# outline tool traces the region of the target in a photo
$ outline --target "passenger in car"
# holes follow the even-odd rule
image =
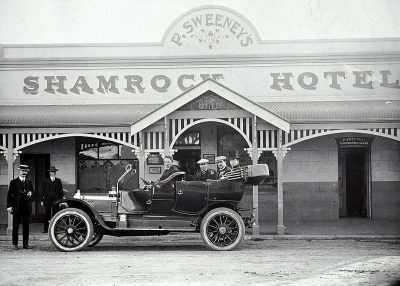
[[[228,167],[226,163],[226,157],[224,156],[218,156],[215,160],[217,164],[218,169],[217,172],[217,179],[222,180],[226,179],[226,173],[230,171],[232,169]]]
[[[239,163],[239,157],[231,157],[229,161],[231,166],[232,170],[238,168],[240,168],[241,167]]]
[[[197,163],[200,167],[200,169],[196,174],[195,173],[194,180],[199,181],[207,181],[208,179],[215,180],[217,179],[217,175],[216,171],[212,169],[208,169],[208,165],[209,161],[206,159],[202,159],[197,162]]]

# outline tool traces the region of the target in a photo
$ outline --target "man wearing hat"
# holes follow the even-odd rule
[[[216,171],[211,169],[208,169],[208,162],[210,162],[206,159],[202,159],[197,162],[198,166],[199,164],[200,169],[195,175],[194,180],[201,181],[205,181],[209,179],[215,180],[217,179],[216,175]]]
[[[225,178],[227,171],[228,173],[231,169],[226,164],[226,157],[224,156],[218,156],[215,160],[217,164],[218,169],[217,172],[217,179],[221,179],[220,180]]]
[[[49,223],[51,216],[51,211],[53,203],[58,200],[63,199],[64,197],[63,187],[60,179],[56,177],[56,173],[58,170],[55,166],[51,166],[49,170],[50,177],[44,180],[41,199],[41,205],[45,207],[45,216],[44,229],[43,233],[46,233],[48,231]]]
[[[13,215],[13,219],[12,240],[14,250],[18,250],[18,237],[19,225],[22,221],[23,229],[23,249],[31,249],[28,243],[29,239],[29,222],[30,212],[31,198],[34,192],[33,185],[31,181],[26,178],[29,171],[29,166],[21,164],[17,169],[19,170],[19,177],[12,180],[11,179],[7,196],[7,211]]]

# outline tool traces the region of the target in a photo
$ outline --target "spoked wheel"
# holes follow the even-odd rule
[[[237,247],[242,241],[244,237],[245,229],[244,223],[242,219],[238,213],[228,208],[216,208],[207,213],[203,219],[200,228],[201,235],[204,242],[209,249],[216,250],[231,250]]]
[[[50,223],[49,230],[49,234],[51,241],[56,248],[62,251],[67,251],[67,252],[80,250],[86,247],[90,243],[93,238],[93,231],[94,231],[92,222],[88,215],[83,211],[79,209],[73,208],[68,208],[58,212],[52,219]]]
[[[94,234],[92,240],[89,242],[88,247],[92,247],[96,245],[100,242],[103,237],[103,234],[98,232],[97,232],[95,233]]]

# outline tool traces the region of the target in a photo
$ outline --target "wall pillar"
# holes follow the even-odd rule
[[[145,178],[145,162],[146,158],[144,150],[144,135],[143,131],[140,131],[138,135],[139,137],[139,146],[140,148],[138,156],[139,162],[139,178]],[[142,189],[144,182],[143,181],[139,179],[139,184]]]
[[[285,230],[283,219],[283,163],[284,153],[282,149],[282,131],[280,128],[278,131],[276,158],[277,158],[277,170],[278,174],[277,183],[278,201],[277,199],[278,209],[277,234],[279,235],[283,235],[284,233],[284,228]]]
[[[13,139],[13,135],[12,133],[8,133],[8,148],[7,153],[8,173],[8,182],[10,182],[14,177],[14,168],[13,164],[14,160],[13,147],[14,144]],[[11,236],[12,234],[12,224],[13,226],[12,219],[12,215],[8,213],[8,221],[7,232],[7,236]]]
[[[255,223],[252,229],[252,234],[254,235],[258,235],[260,234],[259,223],[259,193],[258,186],[253,186],[253,213],[255,221]],[[257,125],[256,120],[257,116],[253,115],[252,145],[252,164],[256,164],[258,163],[258,159],[259,153],[258,155],[257,134]]]
[[[164,127],[165,129],[164,134],[165,132],[164,139],[164,158],[165,156],[166,155],[171,155],[170,150],[170,148],[169,143],[170,145],[169,138],[169,121],[167,116],[165,116],[164,119]]]

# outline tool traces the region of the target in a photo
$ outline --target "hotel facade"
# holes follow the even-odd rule
[[[56,45],[0,45],[0,223],[11,225],[11,218],[6,211],[6,198],[9,181],[18,175],[18,164],[28,164],[31,169],[29,175],[37,192],[32,201],[32,222],[42,222],[44,209],[40,205],[41,186],[50,166],[56,166],[67,196],[73,196],[77,189],[82,193],[107,193],[115,184],[127,164],[132,164],[136,170],[124,187],[134,189],[142,184],[140,177],[150,180],[158,179],[163,171],[163,156],[171,153],[188,175],[194,172],[198,159],[207,158],[210,162],[209,167],[216,169],[215,158],[220,155],[240,157],[241,164],[267,163],[271,171],[270,178],[259,186],[246,189],[242,206],[255,215],[257,222],[254,232],[259,233],[259,221],[276,222],[278,234],[284,234],[286,221],[322,220],[338,220],[344,217],[362,217],[372,219],[400,219],[400,38],[296,41],[264,41],[245,14],[222,6],[201,6],[179,16],[167,29],[159,43]]]

